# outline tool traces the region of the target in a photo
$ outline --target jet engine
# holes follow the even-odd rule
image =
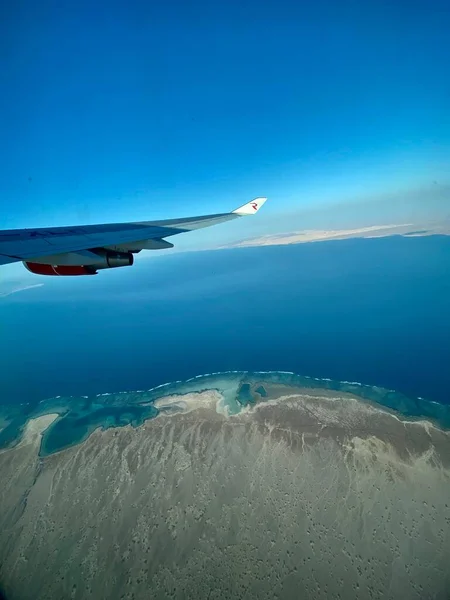
[[[103,252],[98,254],[99,261],[83,265],[76,265],[68,264],[64,265],[44,264],[43,263],[23,261],[23,263],[28,270],[36,274],[54,276],[68,276],[91,275],[97,274],[97,270],[115,268],[133,265],[134,259],[132,252],[125,253],[111,252]]]

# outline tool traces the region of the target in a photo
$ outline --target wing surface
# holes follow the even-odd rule
[[[10,263],[66,253],[112,247],[128,248],[132,251],[155,247],[149,243],[153,240],[164,241],[164,238],[225,222],[239,217],[256,213],[266,200],[266,198],[258,198],[229,213],[220,213],[201,216],[167,220],[65,227],[56,227],[32,229],[17,229],[0,231],[0,265]],[[167,243],[166,247],[172,246]]]

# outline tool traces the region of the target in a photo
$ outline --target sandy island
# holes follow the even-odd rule
[[[350,394],[265,385],[270,399],[229,418],[220,411],[220,394],[212,391],[160,399],[159,408],[177,405],[179,411],[146,421],[142,426],[95,431],[85,442],[40,460],[38,438],[56,415],[41,417],[31,424],[18,447],[0,453],[0,476],[5,485],[0,488],[0,580],[11,597],[24,599],[87,598],[220,599],[372,599],[376,598],[417,600],[444,598],[450,587],[450,434],[426,422],[410,422]]]

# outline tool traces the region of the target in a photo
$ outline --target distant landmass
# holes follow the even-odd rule
[[[299,598],[310,599],[347,598],[441,598],[450,587],[450,504],[448,493],[450,471],[450,419],[450,407],[357,383],[315,379],[282,372],[263,373],[231,372],[203,376],[149,390],[76,399],[55,398],[42,403],[30,413],[10,420],[4,409],[2,434],[7,430],[0,456],[0,581],[11,598],[147,598],[151,590],[151,598]]]
[[[345,229],[328,229],[324,230],[316,229],[312,229],[274,234],[267,235],[251,238],[221,246],[221,248],[234,248],[258,246],[284,245],[333,240],[339,240],[353,238],[368,238],[385,237],[395,235],[412,236],[446,235],[450,235],[450,220],[430,223],[425,226],[412,223],[402,224],[373,225],[371,226]]]

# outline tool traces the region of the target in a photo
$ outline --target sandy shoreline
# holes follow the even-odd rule
[[[53,413],[48,414],[33,418],[28,421],[25,428],[21,439],[18,445],[19,447],[25,445],[40,442],[41,436],[48,428],[60,415]]]

